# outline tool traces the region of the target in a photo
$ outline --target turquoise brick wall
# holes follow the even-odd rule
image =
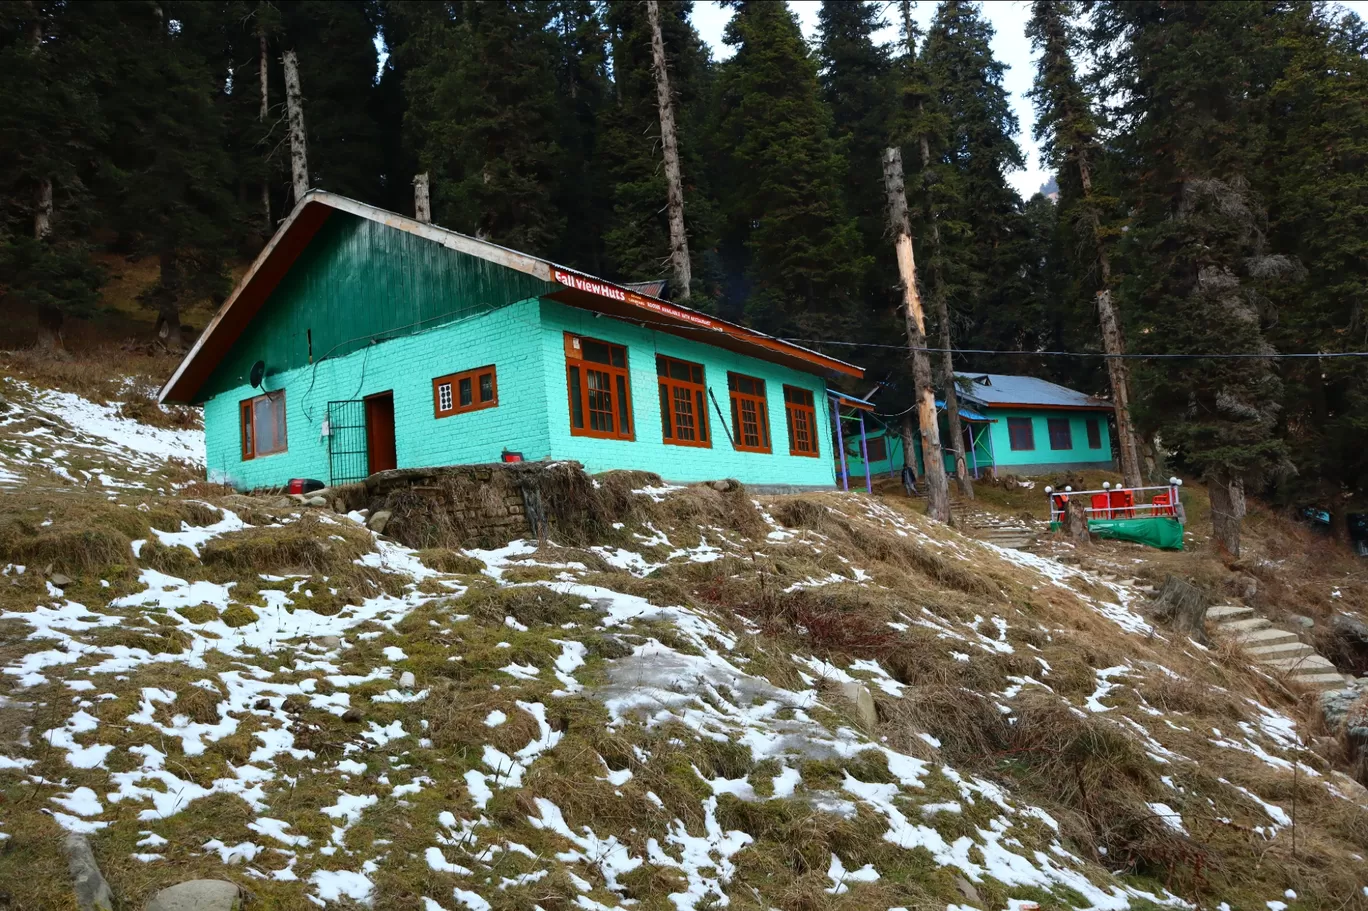
[[[982,409],[995,421],[991,426],[993,453],[999,470],[1008,471],[1023,467],[1046,470],[1051,466],[1096,464],[1100,467],[1110,466],[1112,462],[1110,435],[1107,414],[1102,412],[1088,412],[1002,409]],[[1032,420],[1035,448],[1031,450],[1015,451],[1011,449],[1007,418],[1019,418]],[[1070,422],[1073,448],[1066,450],[1051,450],[1048,427],[1048,418],[1067,418]],[[1088,448],[1086,421],[1088,417],[1096,418],[1100,428],[1100,448]]]
[[[548,300],[541,303],[543,360],[552,456],[580,460],[591,473],[617,468],[653,471],[670,481],[699,481],[731,477],[748,484],[826,486],[835,484],[831,422],[827,419],[825,385],[822,378],[697,342],[662,333]],[[710,401],[711,448],[666,445],[663,441],[655,358],[659,353],[704,365],[706,382],[730,422],[727,371],[732,370],[765,379],[773,452],[766,454],[734,451]],[[565,371],[564,335],[566,331],[627,346],[635,429],[634,441],[599,439],[571,435]],[[819,457],[790,456],[782,385],[798,386],[813,392],[819,438]]]
[[[397,460],[400,468],[496,461],[506,446],[532,460],[548,456],[551,446],[545,416],[547,409],[536,300],[528,300],[428,331],[382,342],[366,349],[266,378],[265,389],[286,389],[288,451],[243,462],[240,457],[238,404],[258,392],[243,384],[213,397],[205,405],[206,444],[209,476],[247,488],[278,485],[295,476],[329,480],[328,442],[319,435],[328,401],[354,399],[389,390],[394,394]],[[493,363],[497,370],[499,407],[439,418],[433,415],[432,378]],[[562,411],[566,402],[563,388],[556,401]]]

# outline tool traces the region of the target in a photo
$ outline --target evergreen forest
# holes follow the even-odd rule
[[[233,271],[259,252],[296,203],[285,59],[295,60],[307,147],[307,185],[413,215],[415,174],[429,174],[432,221],[619,282],[670,280],[664,295],[864,366],[881,412],[899,414],[914,398],[881,159],[885,148],[900,148],[930,348],[955,348],[954,371],[1032,374],[1110,399],[1123,383],[1149,474],[1187,471],[1211,484],[1213,502],[1237,511],[1246,492],[1327,510],[1338,520],[1364,509],[1368,483],[1368,88],[1368,28],[1343,7],[1307,0],[1208,3],[1179,0],[1035,0],[1028,29],[1037,65],[1031,100],[1054,191],[1023,199],[1006,178],[1026,163],[990,24],[979,3],[943,0],[924,29],[907,1],[823,0],[816,40],[806,40],[791,8],[770,0],[729,0],[728,58],[719,62],[694,27],[690,0],[423,2],[416,0],[3,0],[0,12],[0,324],[36,312],[50,344],[60,344],[62,326],[95,313],[108,277],[100,255],[149,258],[158,273],[141,300],[162,326],[164,344],[180,345],[181,310],[228,295]],[[654,34],[663,46],[690,280],[682,289],[673,245]]]

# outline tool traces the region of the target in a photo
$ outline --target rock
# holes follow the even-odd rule
[[[379,510],[370,516],[367,521],[367,527],[378,534],[382,534],[392,515],[391,510]]]
[[[282,707],[285,711],[293,714],[297,714],[306,710],[309,706],[309,700],[298,694],[293,694],[285,698]]]
[[[342,642],[341,638],[337,636],[329,635],[314,638],[314,643],[324,648],[331,649],[337,648],[341,646]]]
[[[344,722],[353,723],[359,723],[363,720],[364,716],[360,709],[354,708],[349,708],[341,717]]]
[[[1287,619],[1289,623],[1300,627],[1304,629],[1310,629],[1315,626],[1315,622],[1313,618],[1304,615],[1296,614],[1290,614]]]
[[[405,689],[410,689],[414,688],[416,681],[415,675],[412,672],[406,671],[401,674],[399,681],[400,686]]]
[[[1355,703],[1363,696],[1363,692],[1357,687],[1348,688],[1324,692],[1320,697],[1321,709],[1328,728],[1336,733],[1340,733]]]
[[[265,711],[269,710],[271,706],[269,698],[262,698],[254,702],[253,709],[257,711]]]
[[[1258,592],[1258,578],[1246,573],[1237,573],[1231,582],[1238,597],[1247,603],[1255,598]]]
[[[79,911],[112,911],[114,904],[112,892],[100,871],[88,842],[84,835],[68,834],[63,843]]]
[[[327,499],[321,496],[314,496],[305,500],[306,505],[317,508],[326,508],[329,506]]]
[[[236,911],[242,907],[244,896],[243,892],[235,883],[219,880],[191,880],[162,890],[150,899],[145,907],[145,911]]]
[[[54,573],[47,578],[50,583],[58,588],[65,588],[72,584],[73,580],[69,577],[61,573]]]
[[[871,728],[877,725],[878,718],[875,704],[872,693],[866,685],[857,681],[840,683],[842,695],[854,705],[861,720]]]
[[[1347,795],[1364,805],[1368,805],[1368,788],[1349,776],[1339,771],[1331,770],[1329,774],[1332,783]]]
[[[276,508],[288,508],[295,505],[295,501],[290,497],[286,496],[278,499],[272,505]]]
[[[954,882],[954,887],[966,901],[977,904],[982,902],[974,886],[962,877],[956,876]]]
[[[1368,646],[1368,624],[1356,617],[1339,612],[1333,619],[1331,623],[1332,630],[1340,638],[1364,646]]]

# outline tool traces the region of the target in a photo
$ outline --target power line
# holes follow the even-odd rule
[[[793,339],[783,338],[779,340],[797,343],[831,345],[845,347],[870,348],[940,353],[986,355],[1021,356],[1042,356],[1109,359],[1145,359],[1166,360],[1189,359],[1305,359],[1368,358],[1368,351],[1335,352],[1203,353],[1133,353],[1111,354],[1103,352],[1080,352],[1049,350],[1012,350],[965,348],[912,347],[904,345],[841,341],[826,339]]]

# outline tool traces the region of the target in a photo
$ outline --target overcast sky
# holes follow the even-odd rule
[[[992,46],[995,57],[1007,67],[1004,82],[1021,127],[1018,139],[1026,159],[1026,169],[1008,175],[1009,182],[1026,198],[1035,193],[1050,177],[1040,165],[1038,145],[1031,136],[1034,119],[1032,105],[1024,94],[1030,89],[1034,76],[1034,62],[1030,42],[1024,33],[1031,9],[1027,0],[991,0],[983,4],[984,14],[995,30]],[[723,29],[733,13],[714,2],[700,1],[695,4],[692,20],[701,37],[711,46],[715,59],[722,60],[731,56],[734,50],[722,41]],[[819,0],[788,0],[788,5],[797,15],[804,35],[814,47],[817,35]],[[925,30],[933,19],[936,3],[924,0],[916,5],[914,16]],[[898,30],[891,23],[891,8],[885,16],[891,24],[876,35],[876,40],[886,43],[899,39]],[[1368,18],[1368,0],[1349,0],[1343,4],[1361,17]]]

